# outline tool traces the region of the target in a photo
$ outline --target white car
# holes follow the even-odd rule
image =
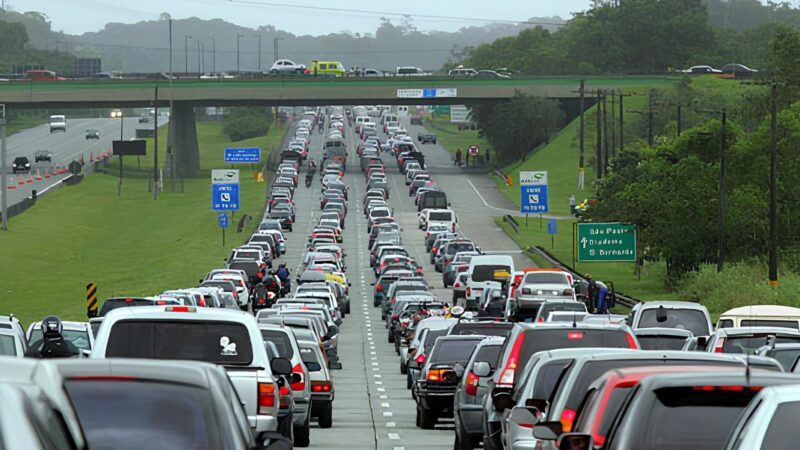
[[[299,64],[287,59],[279,59],[272,65],[270,69],[270,73],[274,74],[285,73],[304,73],[306,66],[303,64]]]

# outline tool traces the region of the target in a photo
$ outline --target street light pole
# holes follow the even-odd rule
[[[188,40],[193,38],[189,35],[185,35],[185,46],[184,44],[185,52],[185,75],[188,75]]]
[[[258,70],[260,74],[262,70],[262,37],[260,33],[258,35]]]
[[[237,34],[236,48],[237,70],[237,77],[240,77],[240,39],[244,36],[240,34]]]
[[[212,73],[216,74],[216,54],[215,37],[212,37]]]
[[[727,163],[726,128],[727,113],[724,109],[722,111],[720,145],[720,163],[719,186],[719,215],[718,258],[717,269],[719,273],[722,269],[725,261],[726,253],[726,221],[727,199],[725,185],[726,181]]]
[[[273,41],[273,45],[274,47],[273,51],[274,55],[274,59],[273,63],[279,59],[279,54],[278,50],[279,48],[279,44],[278,44],[280,40],[284,39],[280,37],[275,37]]]
[[[201,54],[200,50],[201,44],[200,39],[196,40],[197,55],[198,75],[198,79],[199,79],[202,72],[201,71]]]

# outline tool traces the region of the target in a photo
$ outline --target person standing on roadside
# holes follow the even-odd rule
[[[458,148],[455,154],[454,166],[455,165],[460,167],[461,166],[462,152],[461,148]]]
[[[575,194],[571,194],[570,198],[569,196],[569,200],[570,210],[572,215],[575,215],[576,209],[576,199],[574,195]]]
[[[465,165],[468,169],[469,167],[470,154],[469,150],[465,153]]]

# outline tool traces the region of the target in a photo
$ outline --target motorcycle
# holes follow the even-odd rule
[[[312,184],[313,180],[313,172],[310,172],[306,175],[305,180],[305,186],[308,188],[310,188]]]

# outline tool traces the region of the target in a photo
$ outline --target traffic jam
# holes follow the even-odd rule
[[[409,136],[405,118],[390,107],[309,107],[295,124],[269,185],[263,217],[245,243],[232,249],[223,267],[209,270],[195,287],[170,289],[153,296],[107,298],[89,322],[69,322],[52,315],[25,327],[12,315],[0,316],[0,405],[0,432],[4,449],[285,449],[327,445],[312,438],[312,430],[337,429],[337,385],[349,382],[342,374],[344,353],[367,350],[340,346],[342,331],[364,327],[365,311],[378,314],[385,331],[370,326],[371,334],[385,339],[406,396],[415,403],[415,432],[452,435],[453,448],[591,450],[797,448],[793,420],[800,407],[800,330],[800,309],[781,306],[755,306],[727,311],[714,325],[705,306],[681,301],[656,301],[637,304],[627,315],[597,313],[598,286],[563,268],[519,267],[511,254],[480,247],[480,236],[468,236],[426,156],[425,144]]]

